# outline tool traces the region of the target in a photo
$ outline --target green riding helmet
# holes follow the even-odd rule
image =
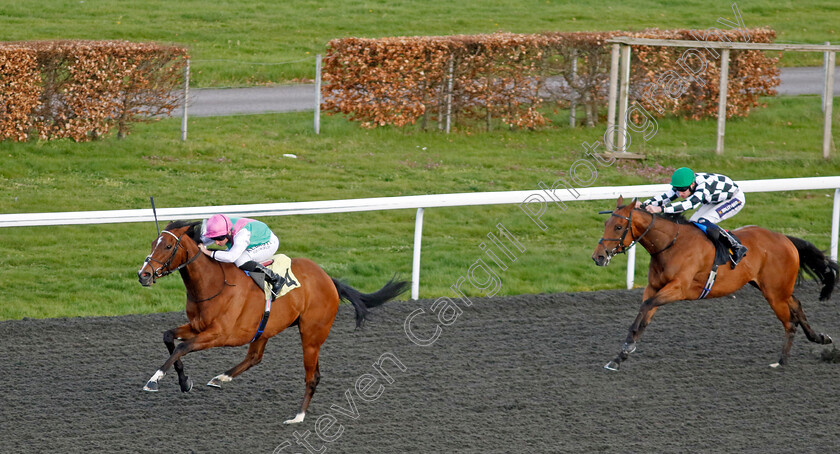
[[[678,169],[673,173],[671,181],[671,186],[678,188],[683,188],[691,186],[694,182],[695,177],[695,173],[691,169],[686,167],[683,167]]]

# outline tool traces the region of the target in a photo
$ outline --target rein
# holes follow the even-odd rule
[[[224,291],[226,286],[235,286],[227,282],[224,270],[220,262],[217,262],[218,267],[219,266],[223,276],[223,284],[220,290],[216,293],[210,297],[199,300],[193,300],[193,302],[198,303],[207,301],[212,299],[220,295]]]
[[[663,252],[673,246],[676,242],[679,235],[679,230],[677,230],[677,232],[671,242],[662,249],[656,252],[652,253],[650,253],[651,257],[652,257],[662,252]]]

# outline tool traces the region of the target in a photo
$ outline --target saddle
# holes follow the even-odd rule
[[[715,251],[714,266],[716,267],[728,263],[733,255],[732,251],[729,246],[722,237],[718,236],[716,239],[712,239],[697,222],[691,222],[699,229],[704,232],[705,237],[713,244]],[[740,242],[739,238],[731,232],[727,233]]]
[[[728,263],[732,254],[731,250],[728,245],[723,242],[719,237],[716,241],[710,240],[713,244],[715,248],[714,266],[719,266]]]

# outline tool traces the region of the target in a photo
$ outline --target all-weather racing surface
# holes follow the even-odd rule
[[[471,298],[471,306],[454,297],[457,306],[438,304],[433,311],[434,300],[392,302],[377,309],[363,329],[356,330],[351,306],[343,304],[321,355],[321,381],[304,422],[294,425],[281,424],[298,410],[303,373],[300,339],[294,327],[269,341],[262,363],[218,389],[203,384],[243,359],[248,347],[212,349],[184,356],[185,371],[196,383],[191,392],[181,393],[174,372],[161,379],[159,393],[142,392],[143,383],[167,356],[161,332],[186,320],[183,313],[0,322],[0,364],[4,364],[0,393],[0,452],[263,453],[402,452],[835,452],[840,443],[840,365],[821,358],[833,347],[809,343],[798,331],[788,366],[773,370],[783,338],[783,328],[757,290],[746,287],[725,301],[676,302],[658,311],[637,349],[618,372],[603,369],[624,338],[641,302],[641,290],[534,295],[499,298]],[[817,302],[818,286],[810,281],[796,289],[813,326],[840,340],[840,306],[835,301]]]

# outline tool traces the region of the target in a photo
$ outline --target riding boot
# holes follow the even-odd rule
[[[275,296],[279,294],[282,287],[285,283],[285,278],[275,273],[274,271],[255,261],[248,261],[239,266],[238,268],[251,272],[255,271],[263,273],[267,282],[272,285],[272,292]]]
[[[272,270],[266,267],[261,264],[257,264],[256,269],[264,273],[268,282],[272,285],[272,291],[275,296],[279,295],[281,289],[285,283],[285,278],[279,275]]]
[[[740,243],[737,239],[726,230],[724,229],[720,229],[720,234],[721,238],[725,240],[728,244],[732,253],[730,258],[732,262],[732,269],[738,264],[748,251],[748,248]]]
[[[731,252],[730,255],[731,265],[733,269],[736,266],[744,256],[748,249],[744,246],[733,236],[727,231],[716,224],[704,218],[700,218],[697,222],[703,225],[706,234],[713,242],[717,242],[720,239],[728,246]]]

